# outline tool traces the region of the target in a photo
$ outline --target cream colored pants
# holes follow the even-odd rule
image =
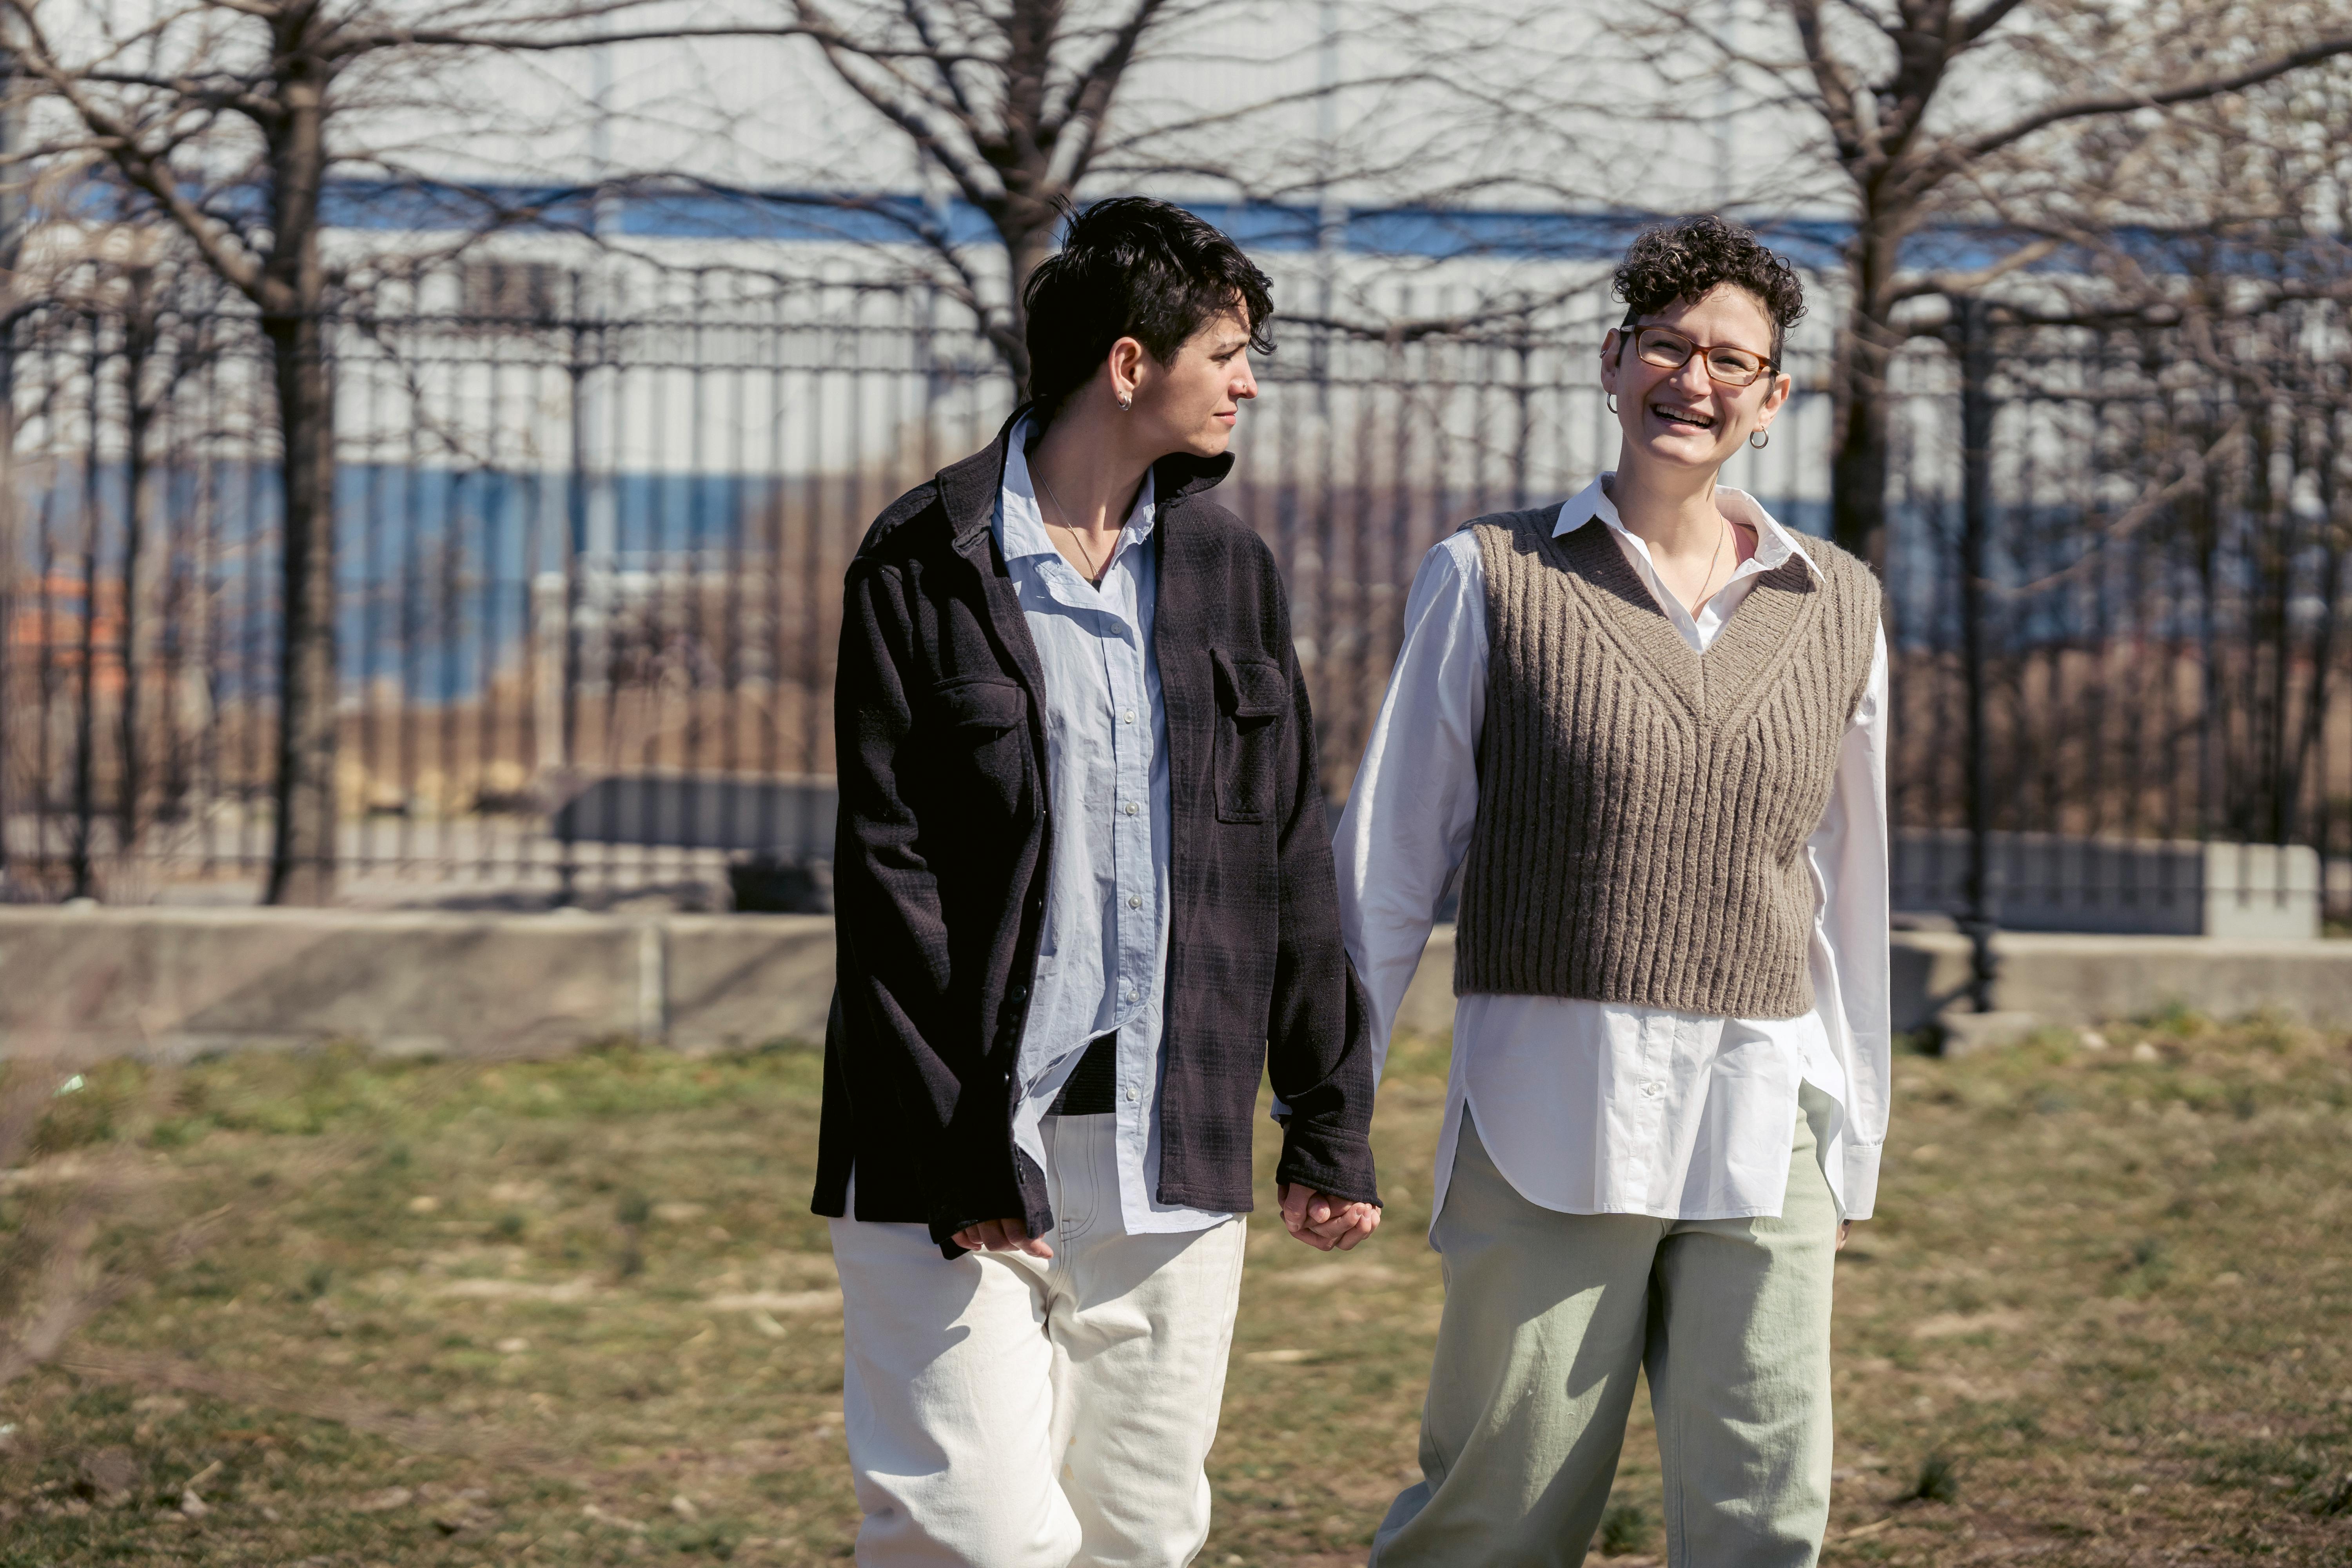
[[[1129,1236],[1123,1230],[1114,1161],[1112,1115],[1045,1120],[1053,1259],[977,1252],[947,1262],[922,1226],[831,1220],[833,1247],[845,1298],[845,1433],[863,1519],[855,1560],[866,1568],[957,1563],[981,1568],[1181,1568],[1199,1552],[1209,1531],[1210,1488],[1202,1467],[1215,1433],[1244,1258],[1244,1226],[1237,1218],[1195,1233]]]
[[[1433,1235],[1443,1253],[1447,1292],[1420,1441],[1423,1479],[1398,1496],[1375,1537],[1375,1567],[1582,1564],[1610,1494],[1639,1370],[1647,1365],[1663,1464],[1667,1560],[1678,1568],[1811,1568],[1827,1522],[1831,1475],[1830,1322],[1837,1206],[1816,1159],[1813,1125],[1799,1118],[1781,1217],[1701,1221],[1561,1214],[1528,1203],[1496,1168],[1465,1114],[1453,1178]]]

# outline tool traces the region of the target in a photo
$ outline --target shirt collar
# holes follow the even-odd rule
[[[1793,532],[1784,528],[1759,502],[1744,491],[1718,486],[1718,503],[1727,514],[1756,528],[1759,547],[1753,561],[1758,571],[1771,571],[1793,556],[1801,561],[1817,581],[1823,580],[1822,570]],[[1553,532],[1555,538],[1575,531],[1596,516],[1621,536],[1628,533],[1603,484],[1615,477],[1612,470],[1598,475],[1584,489],[1562,504]]]
[[[1012,429],[1006,450],[1003,479],[996,521],[1000,547],[1007,561],[1042,556],[1061,557],[1045,525],[1025,455],[1033,422],[1024,415]],[[1148,469],[1112,557],[1147,542],[1156,521],[1155,475]]]

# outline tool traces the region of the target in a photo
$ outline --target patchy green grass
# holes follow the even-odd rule
[[[791,1045],[738,1057],[694,1058],[623,1049],[497,1067],[243,1055],[192,1066],[157,1088],[142,1068],[110,1066],[55,1104],[41,1146],[54,1153],[132,1140],[163,1168],[169,1202],[115,1237],[127,1256],[174,1215],[224,1215],[193,1253],[157,1256],[152,1286],[105,1313],[60,1365],[0,1392],[0,1563],[597,1563],[663,1559],[804,1564],[845,1556],[856,1522],[840,1437],[838,1311],[822,1222],[806,1212],[820,1066]],[[1829,1563],[2352,1563],[2352,1058],[2346,1039],[2261,1021],[2221,1028],[2185,1014],[1949,1062],[1906,1056],[1880,1209],[1840,1262],[1838,1489]],[[1352,1256],[1316,1255],[1257,1217],[1213,1477],[1219,1506],[1205,1565],[1357,1563],[1391,1495],[1407,1481],[1441,1287],[1424,1235],[1446,1046],[1401,1042],[1377,1129],[1390,1208],[1383,1231]],[[1656,1451],[1644,1410],[1627,1445],[1604,1547],[1619,1565],[1663,1550]],[[40,1194],[0,1185],[0,1232]]]

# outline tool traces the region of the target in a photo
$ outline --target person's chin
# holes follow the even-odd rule
[[[1693,433],[1656,433],[1640,444],[1645,456],[1661,465],[1686,468],[1719,467],[1729,456],[1714,439]]]
[[[1204,458],[1214,458],[1223,455],[1230,446],[1234,427],[1219,423],[1213,423],[1195,433],[1187,448],[1192,456]]]

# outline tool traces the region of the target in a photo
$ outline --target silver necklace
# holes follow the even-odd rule
[[[1729,540],[1731,524],[1718,513],[1722,531],[1719,535],[1717,550],[1711,553],[1709,565],[1701,584],[1700,590],[1691,603],[1690,612],[1694,616],[1707,601],[1707,589],[1712,581],[1717,563],[1721,558],[1725,543]]]
[[[1109,559],[1108,552],[1102,565],[1097,565],[1081,532],[1066,521],[1055,524],[1070,534],[1087,567],[1087,580],[1098,585]],[[1066,519],[1070,514],[1042,474],[1034,474],[1034,478],[1047,498]]]

